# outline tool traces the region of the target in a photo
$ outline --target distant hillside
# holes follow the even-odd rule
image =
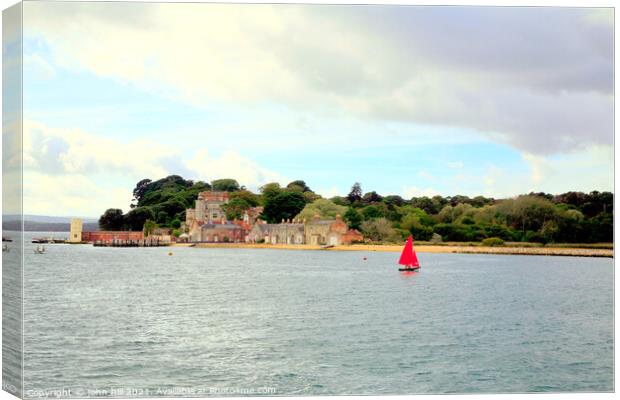
[[[24,221],[24,231],[54,232],[69,232],[70,228],[70,223],[58,223],[48,222],[50,223],[31,221]],[[21,222],[14,220],[12,221],[3,221],[2,229],[5,230],[17,231],[21,229]],[[98,231],[99,229],[98,224],[90,222],[83,225],[83,231]]]
[[[32,215],[24,214],[24,230],[27,231],[68,232],[70,229],[70,223],[71,217],[62,217],[48,216]],[[2,222],[2,230],[8,230],[17,231],[21,229],[21,217],[18,215],[4,215]],[[84,223],[83,228],[84,231],[98,231],[99,229],[97,220],[93,218],[83,218]]]
[[[48,216],[28,214],[23,214],[23,220],[28,221],[43,223],[70,223],[72,218],[80,218],[85,223],[96,223],[98,222],[97,218],[87,217],[80,217],[58,216]],[[7,214],[2,216],[3,222],[16,221],[21,219],[20,215],[11,214]]]

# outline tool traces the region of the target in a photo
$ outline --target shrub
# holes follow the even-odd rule
[[[548,243],[548,238],[538,232],[532,231],[527,231],[523,238],[526,242],[532,242],[545,244]]]
[[[410,231],[412,235],[415,240],[427,241],[431,239],[433,237],[434,231],[433,233],[433,228],[425,226],[419,225],[421,226],[413,226],[410,230]]]
[[[436,233],[433,233],[430,240],[431,243],[441,243],[443,241],[442,236]]]
[[[504,245],[504,240],[500,239],[502,238],[494,237],[490,237],[482,240],[482,244],[485,246],[500,246]]]

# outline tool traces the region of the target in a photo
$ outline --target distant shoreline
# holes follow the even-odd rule
[[[419,245],[414,247],[417,253],[449,253],[472,254],[527,255],[564,256],[592,257],[613,257],[613,249],[566,247],[534,247],[500,246],[494,247],[466,245]],[[402,245],[366,245],[362,244],[348,245],[342,245],[326,248],[314,245],[257,244],[235,243],[179,243],[172,245],[178,247],[215,248],[238,248],[261,249],[298,250],[350,251],[385,252],[398,252],[402,251]]]

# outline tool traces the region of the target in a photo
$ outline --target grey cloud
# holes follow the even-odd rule
[[[590,18],[593,10],[581,8],[445,7],[357,7],[352,14],[349,7],[338,8],[343,20],[381,35],[385,48],[371,46],[366,62],[381,64],[388,77],[370,77],[361,73],[365,64],[354,65],[334,59],[334,72],[324,71],[334,78],[332,89],[355,108],[356,99],[351,96],[348,87],[369,88],[367,106],[362,111],[375,118],[466,127],[503,140],[520,149],[537,154],[563,152],[591,145],[611,145],[613,137],[613,26]],[[326,55],[309,53],[307,68]],[[349,68],[349,74],[343,73],[342,68]]]
[[[241,38],[261,49],[260,54],[288,73],[280,86],[279,76],[274,76],[274,86],[249,81],[247,89],[254,96],[240,100],[283,104],[310,111],[323,110],[346,112],[365,118],[432,124],[473,129],[494,139],[501,140],[529,153],[540,154],[567,152],[592,145],[611,145],[613,138],[613,9],[549,7],[480,7],[247,5],[231,5],[246,11],[259,7],[271,7],[283,29],[266,32],[263,26],[247,27],[249,13],[232,14],[226,25],[247,33]],[[49,2],[43,6],[37,1],[38,18],[32,18],[39,24],[87,24],[92,20],[146,31],[158,29],[163,13],[153,11],[156,7],[183,8],[193,13],[208,12],[210,5],[123,3],[75,3],[55,8],[57,3]],[[191,86],[191,93],[203,94],[211,102],[218,91]],[[221,66],[240,57],[233,49],[220,55]],[[246,60],[242,67],[233,71],[252,74],[253,60]],[[174,77],[189,75],[182,66],[175,66]],[[200,26],[193,26],[187,31],[200,37]],[[181,48],[180,55],[202,50]],[[604,18],[593,18],[596,11]],[[234,90],[222,90],[226,95]]]

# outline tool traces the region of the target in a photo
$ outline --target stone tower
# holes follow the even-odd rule
[[[82,242],[82,233],[83,227],[82,220],[78,218],[73,218],[72,220],[71,218],[70,229],[70,235],[69,237],[68,242],[73,243],[78,243]]]

